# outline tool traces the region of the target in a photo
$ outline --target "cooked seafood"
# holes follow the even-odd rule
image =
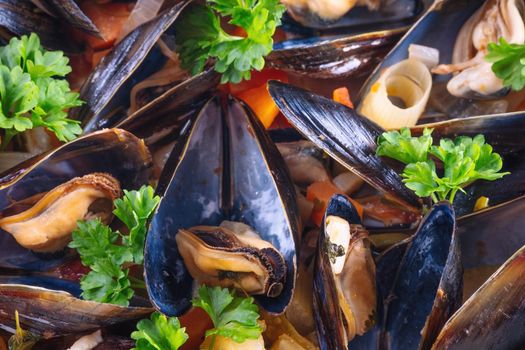
[[[304,13],[312,13],[328,22],[337,20],[355,6],[366,6],[371,10],[377,10],[380,5],[380,0],[282,0],[282,3],[286,5],[290,14],[301,22],[301,16],[304,16]]]
[[[38,252],[55,252],[63,249],[70,240],[71,232],[76,228],[77,220],[98,218],[106,224],[112,220],[113,201],[120,196],[121,191],[119,182],[109,174],[95,173],[75,178],[51,190],[35,203],[23,203],[32,207],[19,213],[6,215],[5,210],[4,215],[0,220],[0,228],[11,234],[22,247]]]
[[[432,70],[433,73],[445,75],[455,73],[454,77],[448,82],[447,89],[453,95],[459,97],[473,97],[478,96],[485,97],[498,96],[504,88],[502,80],[496,77],[492,69],[492,63],[485,60],[489,44],[498,42],[502,38],[512,44],[525,44],[525,4],[519,0],[490,0],[485,3],[464,25],[458,34],[454,48],[451,64],[442,64]]]
[[[286,278],[286,267],[285,262],[279,251],[268,242],[264,240],[246,224],[224,221],[219,227],[199,226],[187,229],[180,229],[176,237],[177,244],[185,264],[193,278],[199,282],[208,285],[219,285],[223,287],[233,287],[253,295],[265,295],[269,297],[277,297],[282,291]]]

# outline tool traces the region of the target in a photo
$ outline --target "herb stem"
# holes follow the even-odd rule
[[[16,130],[12,129],[6,129],[4,138],[2,138],[1,146],[0,147],[2,151],[6,151],[7,147],[14,136],[18,133]]]
[[[128,276],[128,277],[130,281],[130,285],[132,288],[145,289],[146,289],[146,286],[144,281],[140,279],[136,278],[132,276]]]

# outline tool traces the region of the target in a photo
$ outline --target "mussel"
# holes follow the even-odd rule
[[[121,188],[128,189],[137,188],[150,181],[152,163],[150,154],[142,141],[126,131],[118,129],[109,129],[79,138],[52,151],[29,160],[0,176],[0,208],[2,229],[11,232],[13,236],[4,232],[0,236],[0,266],[36,270],[44,270],[61,263],[61,257],[57,256],[42,257],[32,252],[51,252],[62,249],[69,239],[69,234],[76,225],[76,220],[91,217],[99,217],[107,221],[111,218],[112,205],[113,199],[119,195]],[[24,244],[25,249],[17,241]]]
[[[15,311],[19,312],[22,328],[29,331],[35,335],[46,339],[64,335],[84,332],[134,319],[144,317],[153,311],[146,303],[138,306],[126,307],[83,300],[78,297],[81,291],[78,283],[51,277],[41,276],[0,276],[0,328],[12,332],[15,328]]]
[[[444,119],[501,113],[514,110],[512,98],[501,100],[509,91],[494,74],[491,68],[491,63],[486,61],[487,45],[492,42],[498,42],[500,38],[521,44],[525,42],[524,6],[521,1],[508,0],[483,1],[485,0],[465,1],[448,0],[436,2],[428,11],[408,32],[375,70],[359,92],[358,109],[362,109],[365,98],[386,69],[406,59],[413,44],[437,50],[441,66],[431,67],[433,72],[442,75],[434,75],[432,88],[425,112],[421,117],[420,122],[424,122],[425,118],[437,118]]]
[[[145,277],[151,302],[166,315],[179,315],[186,311],[191,304],[193,277],[199,277],[202,269],[206,270],[216,284],[221,276],[226,280],[221,283],[253,289],[257,301],[266,310],[273,313],[282,313],[291,299],[295,283],[296,265],[296,252],[295,241],[299,225],[293,186],[282,159],[260,123],[244,105],[230,98],[222,109],[219,99],[214,98],[205,105],[193,125],[176,145],[165,167],[157,190],[163,197],[150,225],[145,248]],[[223,227],[217,228],[224,220],[244,223],[256,232],[256,236],[251,232],[248,238],[233,234]],[[238,263],[228,267],[227,261],[222,261],[222,256],[236,256]],[[250,265],[246,273],[238,273],[245,268],[241,264]],[[191,253],[199,248],[201,253],[197,255]],[[202,225],[215,227],[197,228]]]
[[[456,232],[455,214],[451,206],[447,203],[437,203],[422,221],[416,233],[408,244],[389,294],[385,296],[383,333],[382,340],[387,349],[429,349],[446,321],[461,306],[463,281],[463,269],[460,248]]]
[[[40,0],[36,2],[48,11],[51,10],[53,14],[58,16],[69,24],[79,29],[91,34],[99,37],[101,36],[100,32],[96,26],[91,20],[79,7],[75,0]]]
[[[109,127],[113,127],[128,115],[126,110],[132,102],[130,95],[133,85],[160,70],[168,59],[157,44],[163,35],[164,45],[169,46],[171,35],[172,25],[188,2],[182,2],[173,6],[150,21],[139,26],[118,43],[93,71],[85,82],[80,91],[80,98],[86,102],[83,106],[70,110],[69,114],[70,118],[82,121],[84,132],[87,133]]]
[[[24,204],[31,206],[22,212],[5,214],[9,209],[5,210],[3,216],[0,220],[0,228],[11,234],[20,245],[35,252],[48,253],[62,250],[70,240],[70,234],[76,227],[78,220],[99,218],[104,224],[109,224],[112,218],[113,201],[121,196],[121,190],[119,182],[109,174],[101,173],[93,173],[80,177],[76,177],[46,193],[43,197],[34,203],[25,199]]]
[[[336,195],[330,200],[325,216],[322,230],[319,236],[314,271],[314,310],[319,344],[321,349],[347,349],[349,342],[357,335],[362,335],[375,325],[376,319],[376,308],[377,304],[376,295],[375,265],[373,260],[367,231],[362,227],[360,217],[350,201],[344,195]]]

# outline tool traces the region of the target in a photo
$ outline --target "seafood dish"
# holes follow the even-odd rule
[[[525,231],[525,3],[519,0],[0,0],[0,350],[376,350],[525,349]]]

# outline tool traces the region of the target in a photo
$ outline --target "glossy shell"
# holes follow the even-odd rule
[[[109,129],[79,138],[60,147],[55,150],[31,159],[23,163],[0,176],[0,211],[5,210],[8,206],[40,193],[46,192],[73,178],[96,172],[108,173],[120,181],[122,188],[127,189],[136,189],[150,181],[152,161],[149,152],[142,141],[126,131],[118,129]],[[43,258],[19,246],[12,237],[4,232],[0,232],[0,267],[8,267],[35,270],[45,270],[60,263],[61,257],[51,257]]]
[[[22,328],[45,338],[49,338],[71,334],[84,332],[130,320],[141,318],[152,312],[152,308],[146,307],[125,307],[109,304],[105,304],[79,299],[80,289],[77,283],[50,277],[22,276],[0,276],[0,328],[13,332],[15,328],[15,309],[19,312],[20,320]]]
[[[150,298],[155,306],[164,313],[170,315],[182,315],[191,305],[193,281],[185,267],[176,245],[175,236],[180,228],[187,228],[199,225],[217,226],[224,220],[239,221],[247,224],[280,251],[286,263],[287,275],[283,291],[276,299],[260,296],[255,298],[261,306],[272,313],[282,313],[290,301],[295,284],[296,262],[296,249],[294,241],[298,233],[298,216],[295,205],[295,194],[291,180],[286,170],[282,159],[257,120],[241,103],[231,99],[226,102],[226,107],[222,110],[219,99],[213,99],[207,103],[198,116],[193,127],[186,134],[183,142],[178,143],[170,158],[159,183],[158,192],[164,196],[151,222],[145,246],[145,276]]]

